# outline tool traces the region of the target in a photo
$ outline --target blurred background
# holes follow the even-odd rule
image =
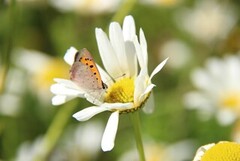
[[[152,80],[158,86],[154,88],[155,110],[151,115],[140,111],[142,133],[147,161],[188,161],[192,160],[198,147],[205,144],[226,140],[240,142],[240,41],[240,29],[239,20],[240,2],[236,0],[135,0],[21,0],[0,0],[0,123],[0,160],[21,161],[33,161],[44,151],[48,151],[44,160],[51,161],[137,161],[137,152],[128,115],[121,115],[114,149],[110,152],[101,152],[100,141],[110,113],[103,113],[86,122],[78,122],[70,115],[92,104],[83,99],[75,99],[61,106],[52,106],[51,101],[52,95],[48,87],[53,83],[53,78],[69,78],[69,66],[62,60],[67,49],[72,45],[78,49],[87,48],[92,54],[98,64],[102,65],[98,51],[95,36],[95,28],[99,27],[108,32],[108,27],[111,21],[122,23],[124,16],[131,14],[135,19],[137,35],[140,28],[143,28],[148,43],[149,73],[162,61],[169,56],[169,60],[161,72]],[[55,143],[47,148],[42,143],[43,137],[49,137]],[[56,136],[46,135],[52,130],[56,130]]]

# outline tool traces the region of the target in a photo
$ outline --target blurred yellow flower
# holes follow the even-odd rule
[[[50,58],[46,64],[44,65],[40,71],[34,74],[34,83],[39,89],[40,90],[44,88],[45,90],[49,90],[50,86],[54,83],[53,78],[57,77],[68,78],[69,76],[69,71],[68,66],[62,59],[54,58]]]
[[[203,146],[199,148],[193,161],[239,161],[240,159],[240,144],[233,142],[232,142],[223,141],[216,144],[210,144]]]
[[[34,93],[38,93],[37,94],[39,98],[42,102],[50,103],[51,91],[50,93],[49,89],[53,82],[53,78],[56,76],[64,78],[68,78],[69,76],[69,71],[68,66],[62,59],[51,57],[39,51],[26,49],[17,49],[14,54],[17,54],[18,56],[14,61],[17,66],[27,71],[28,80],[30,84],[29,83],[30,90],[34,90]]]

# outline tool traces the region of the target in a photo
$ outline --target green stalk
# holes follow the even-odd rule
[[[137,0],[125,0],[123,1],[121,6],[115,14],[112,19],[112,21],[122,22],[123,18],[131,11],[135,4],[136,4]]]
[[[137,111],[130,114],[130,115],[133,126],[134,133],[137,147],[140,160],[141,161],[145,161],[145,157],[143,145],[142,140],[140,127],[140,123],[139,112]]]
[[[55,146],[56,145],[64,130],[66,125],[67,125],[69,119],[73,118],[71,117],[75,108],[77,105],[77,101],[72,101],[74,102],[70,102],[64,106],[61,107],[56,115],[49,128],[47,132],[43,138],[42,143],[42,149],[41,153],[36,156],[36,160],[35,158],[34,161],[43,161],[47,160],[47,158],[52,151]]]
[[[17,7],[16,0],[11,0],[10,3],[8,10],[9,16],[9,28],[6,43],[5,49],[4,49],[2,57],[0,61],[0,65],[4,65],[0,68],[2,68],[2,72],[0,76],[1,76],[0,85],[0,94],[4,92],[4,89],[6,81],[7,74],[9,70],[10,66],[10,60],[13,46],[14,46],[15,35],[17,26]]]

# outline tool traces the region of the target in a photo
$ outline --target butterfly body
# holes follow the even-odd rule
[[[90,53],[87,49],[82,49],[81,51],[76,53],[75,55],[74,62],[70,70],[70,79],[74,82],[80,87],[88,92],[93,92],[97,93],[101,92],[107,88],[107,85],[102,82],[101,76],[95,63]]]

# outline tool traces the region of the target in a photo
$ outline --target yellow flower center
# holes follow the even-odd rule
[[[238,92],[234,92],[230,93],[226,94],[226,95],[222,100],[222,105],[225,107],[233,109],[231,110],[236,110],[237,113],[237,111],[240,112],[240,93]]]
[[[240,144],[239,144],[232,142],[220,142],[205,152],[206,153],[202,156],[201,161],[240,161]]]
[[[130,78],[124,78],[116,82],[111,86],[109,87],[105,96],[104,102],[113,103],[126,103],[133,102],[134,100],[134,79]]]

